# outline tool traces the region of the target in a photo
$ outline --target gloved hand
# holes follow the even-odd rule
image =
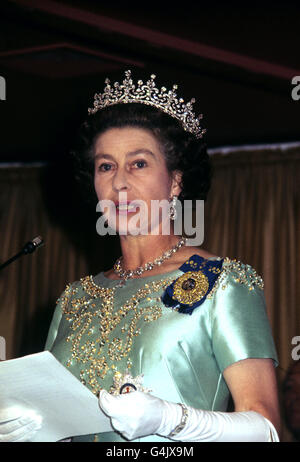
[[[126,438],[130,440],[149,435],[156,434],[178,441],[186,441],[199,442],[203,441],[216,442],[263,442],[280,441],[274,425],[260,413],[254,411],[234,412],[225,412],[201,410],[187,406],[187,419],[183,419],[184,426],[174,433],[175,428],[182,422],[183,411],[180,405],[155,397],[143,392],[137,391],[115,396],[103,390],[99,394],[99,404],[104,413],[110,417],[112,426]]]
[[[0,442],[23,442],[30,441],[33,437],[38,429],[41,428],[41,424],[42,418],[33,411],[15,406],[4,409],[0,409]]]
[[[132,440],[140,437],[158,433],[167,435],[180,423],[182,415],[182,410],[179,405],[166,401],[160,399],[144,392],[136,391],[129,393],[116,396],[111,395],[102,389],[99,396],[99,404],[104,413],[110,417],[112,426],[126,438]]]

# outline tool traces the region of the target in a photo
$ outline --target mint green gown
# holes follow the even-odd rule
[[[266,311],[262,279],[251,266],[225,257],[221,271],[204,302],[189,315],[164,305],[160,298],[167,286],[184,274],[180,269],[163,274],[127,280],[125,287],[118,287],[119,281],[106,278],[102,272],[95,276],[88,276],[67,286],[57,303],[45,346],[60,362],[96,395],[102,388],[112,392],[113,380],[116,373],[124,374],[127,369],[133,377],[143,374],[143,385],[159,398],[205,410],[226,411],[230,394],[222,372],[233,363],[248,358],[272,358],[275,367],[278,363],[276,352]],[[98,434],[74,437],[72,441],[126,442],[124,438],[115,431]],[[171,441],[156,435],[151,435],[135,441]],[[219,261],[220,257],[202,261]]]

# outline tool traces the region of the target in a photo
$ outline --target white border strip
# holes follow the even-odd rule
[[[278,150],[285,151],[291,148],[298,147],[300,148],[300,141],[295,142],[281,143],[254,145],[227,146],[210,149],[207,151],[209,155],[220,154],[225,155],[234,152],[248,151],[269,150]]]
[[[24,168],[41,167],[46,166],[49,164],[46,162],[33,162],[29,163],[15,162],[2,162],[4,163],[0,163],[0,168],[20,168],[20,167]]]

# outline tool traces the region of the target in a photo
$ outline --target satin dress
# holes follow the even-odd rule
[[[195,255],[177,270],[163,274],[128,280],[122,288],[117,280],[108,279],[102,272],[95,276],[87,276],[68,285],[57,302],[45,347],[73,374],[96,395],[103,389],[116,393],[116,379],[128,372],[134,377],[143,375],[143,386],[159,398],[177,403],[181,402],[198,409],[217,411],[227,411],[230,392],[223,376],[224,370],[233,363],[248,358],[272,358],[275,366],[279,363],[266,311],[262,279],[251,266],[228,258],[219,257],[208,259]],[[72,441],[127,442],[118,432],[107,432],[102,434],[75,436]],[[157,435],[151,435],[134,441],[171,441]],[[173,306],[162,301],[169,289],[169,300],[174,300]]]

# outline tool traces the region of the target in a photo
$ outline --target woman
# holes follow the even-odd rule
[[[95,95],[95,104],[82,128],[80,148],[76,154],[83,175],[92,181],[99,201],[106,201],[105,219],[119,233],[122,256],[112,269],[70,284],[59,299],[49,332],[46,347],[99,398],[100,409],[111,418],[113,432],[75,437],[73,441],[258,441],[278,441],[279,416],[274,368],[277,358],[266,314],[262,280],[249,265],[215,255],[201,248],[186,245],[186,240],[175,235],[173,225],[168,233],[162,232],[165,221],[174,219],[176,201],[206,199],[210,181],[210,167],[199,119],[194,116],[191,103],[186,104],[177,98],[175,85],[170,92],[156,89],[153,75],[145,86],[141,81],[134,85],[128,70],[122,85],[107,82],[103,94]],[[156,220],[151,216],[154,201],[164,201],[171,205],[161,210]],[[127,232],[130,220],[143,226],[140,234]],[[227,412],[230,394],[234,403],[234,412]],[[145,206],[139,222],[133,220],[141,209],[141,204]]]

